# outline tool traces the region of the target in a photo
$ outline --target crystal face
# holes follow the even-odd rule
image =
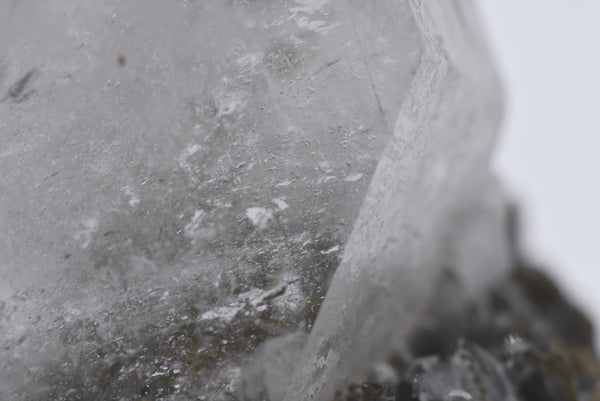
[[[501,199],[487,170],[501,109],[501,96],[469,4],[391,0],[368,2],[334,0],[244,1],[240,0],[60,2],[3,4],[0,52],[0,158],[1,334],[0,399],[154,399],[261,397],[297,399],[307,394],[326,398],[342,378],[360,374],[359,362],[370,363],[392,349],[402,351],[400,341],[375,350],[362,342],[367,331],[385,340],[395,331],[401,339],[429,298],[430,284],[447,263],[461,267],[475,288],[503,267],[505,249],[500,231]],[[313,331],[313,325],[327,291],[327,301]],[[348,349],[359,349],[350,359],[343,356]],[[395,323],[375,324],[390,315]]]

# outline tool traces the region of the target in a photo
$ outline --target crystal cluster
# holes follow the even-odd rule
[[[461,296],[443,304],[459,309],[482,294],[489,284],[506,273],[511,255],[504,230],[505,210],[502,196],[488,166],[502,112],[502,94],[470,2],[384,0],[373,2],[353,0],[187,0],[77,1],[59,0],[51,2],[5,2],[0,5],[0,170],[0,399],[106,400],[111,399],[168,400],[326,400],[347,383],[361,381],[374,365],[391,355],[411,356],[411,339],[439,294],[436,285],[451,275],[462,285]]]

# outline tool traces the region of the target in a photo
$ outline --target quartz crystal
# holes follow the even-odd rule
[[[134,0],[23,2],[12,0],[0,5],[0,328],[0,399],[166,399],[327,400],[345,381],[358,380],[371,365],[391,352],[406,353],[406,339],[433,297],[436,279],[451,270],[464,284],[466,300],[507,268],[502,197],[488,167],[502,110],[500,87],[470,1],[363,0]]]
[[[424,2],[402,2],[418,37],[419,62],[395,123],[392,134],[382,153],[351,235],[346,244],[343,256],[309,339],[286,400],[325,399],[331,396],[334,387],[347,380],[365,376],[373,363],[395,352],[406,356],[407,339],[437,295],[435,282],[449,269],[463,285],[462,299],[451,299],[446,302],[461,304],[473,297],[507,270],[509,253],[504,236],[502,198],[489,174],[489,160],[501,113],[501,92],[470,3],[436,1]]]

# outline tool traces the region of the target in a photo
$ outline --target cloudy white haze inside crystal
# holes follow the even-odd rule
[[[362,374],[359,359],[366,365],[393,349],[402,350],[401,338],[427,299],[430,283],[447,261],[455,263],[473,291],[492,277],[480,265],[497,274],[506,267],[502,228],[502,200],[487,168],[502,108],[498,83],[469,4],[434,2],[429,6],[396,0],[371,3],[337,0],[272,2],[232,0],[164,1],[3,2],[1,6],[0,81],[0,188],[0,313],[1,337],[0,394],[6,398],[130,399],[147,395],[169,399],[196,396],[214,400],[237,396],[295,397],[302,391],[325,397],[345,377]],[[365,333],[389,339],[389,348],[374,348]],[[341,266],[324,306],[324,315],[315,321],[337,265]],[[356,347],[354,357],[341,351]]]

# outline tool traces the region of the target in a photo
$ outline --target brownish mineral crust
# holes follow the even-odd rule
[[[585,316],[566,300],[554,282],[539,270],[519,261],[506,279],[485,293],[482,300],[457,311],[448,306],[448,300],[460,297],[460,285],[449,271],[440,280],[438,294],[444,294],[434,301],[428,313],[414,331],[409,341],[410,354],[404,358],[395,355],[384,365],[388,372],[387,378],[381,378],[377,370],[362,384],[349,386],[334,397],[334,401],[412,401],[425,400],[537,401],[541,400],[552,401],[600,400],[600,363],[594,348],[592,326]]]
[[[238,301],[214,311],[200,311],[196,305],[204,303],[203,297],[214,297],[218,294],[203,293],[207,279],[199,275],[185,278],[178,289],[171,294],[156,290],[146,293],[127,293],[127,297],[113,301],[117,308],[129,311],[126,321],[112,314],[110,309],[103,311],[94,319],[57,320],[48,332],[60,332],[63,353],[28,372],[29,380],[40,385],[21,389],[24,400],[107,400],[111,399],[152,400],[203,399],[201,394],[221,394],[222,399],[234,401],[277,401],[285,389],[285,380],[297,365],[292,348],[301,352],[306,336],[294,334],[292,329],[298,322],[285,320],[284,300],[292,297],[296,283],[279,283],[270,291],[252,290],[223,282],[218,291],[236,293]],[[466,300],[462,293],[462,284],[452,268],[445,269],[438,277],[428,308],[407,339],[407,353],[390,355],[387,361],[375,367],[363,383],[350,385],[333,396],[335,401],[413,401],[424,400],[539,401],[600,401],[600,363],[594,350],[592,325],[583,314],[570,304],[553,281],[538,269],[533,267],[514,251],[512,270],[475,300]],[[282,381],[280,392],[260,387],[268,375]],[[147,324],[139,330],[131,330],[150,312],[158,322],[170,324]],[[318,308],[320,300],[315,297],[300,318],[311,321],[311,308]],[[259,367],[248,374],[235,370],[238,365]],[[278,359],[278,372],[268,371],[267,365]],[[170,296],[169,308],[163,308],[159,300]],[[270,348],[264,348],[264,341],[278,336]],[[108,320],[113,331],[107,331],[103,320]]]

